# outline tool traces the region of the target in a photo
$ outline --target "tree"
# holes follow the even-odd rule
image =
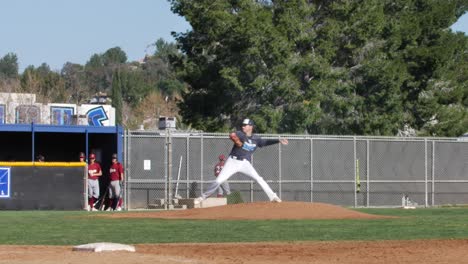
[[[184,81],[190,85],[189,90],[183,94],[183,101],[180,105],[182,117],[195,128],[211,131],[227,129],[244,117],[261,112],[264,114],[255,116],[257,125],[264,122],[265,126],[257,127],[260,131],[268,129],[276,130],[286,107],[286,101],[294,98],[297,94],[297,83],[292,77],[288,60],[292,54],[287,37],[282,31],[273,25],[273,13],[270,6],[252,1],[195,1],[172,1],[174,12],[184,16],[192,25],[193,31],[175,35],[186,57],[179,60],[176,64]]]
[[[112,81],[112,94],[111,99],[112,97],[112,105],[115,109],[116,115],[116,124],[118,125],[122,125],[122,113],[123,109],[122,90],[122,83],[119,70],[115,70]]]
[[[159,38],[155,43],[150,46],[154,46],[155,50],[153,56],[154,56],[161,59],[164,63],[169,64],[170,62],[170,57],[179,55],[179,51],[176,44],[167,42],[163,39]]]
[[[11,78],[13,79],[18,78],[18,59],[16,54],[12,53],[9,53],[0,59],[0,78],[4,79],[5,78]]]
[[[112,88],[111,87],[113,75],[115,70],[125,64],[127,60],[127,57],[124,51],[119,47],[115,47],[109,49],[102,54],[95,54],[91,56],[89,61],[85,65],[86,80],[86,84],[90,89],[93,94],[100,92],[106,92],[110,93]]]
[[[468,9],[467,0],[431,1],[415,0],[397,0],[271,1],[204,1],[172,0],[172,10],[187,19],[192,26],[192,31],[175,35],[185,56],[174,62],[179,73],[189,86],[180,106],[183,119],[196,128],[211,131],[231,127],[245,116],[250,116],[256,121],[259,132],[272,132],[342,134],[393,135],[406,124],[418,130],[420,134],[442,135],[455,135],[467,127],[466,94],[466,73],[454,67],[454,62],[462,69],[466,69],[467,36],[453,34],[448,28]]]
[[[68,96],[65,87],[65,81],[62,79],[60,74],[56,72],[50,70],[50,68],[45,62],[37,68],[31,65],[26,68],[21,77],[21,84],[23,92],[34,93],[38,95],[40,101],[47,102],[63,102],[67,100]]]
[[[103,54],[102,54],[101,58],[104,65],[105,66],[119,65],[120,64],[126,63],[127,59],[127,56],[125,52],[119,47],[116,47],[109,49]]]
[[[84,70],[85,70],[86,86],[89,87],[90,94],[95,94],[99,92],[104,92],[110,86],[110,82],[107,81],[105,69],[103,61],[99,54],[93,54],[85,65]]]
[[[183,83],[175,79],[167,79],[159,81],[158,86],[157,86],[160,92],[165,96],[172,98],[180,94],[184,91],[185,87]]]
[[[88,62],[86,63],[85,67],[89,69],[93,69],[102,68],[104,65],[103,61],[100,55],[98,54],[93,54],[90,58]]]
[[[75,64],[70,62],[66,62],[61,71],[61,76],[63,79],[65,84],[65,88],[70,96],[65,102],[80,104],[84,102],[92,96],[89,92],[89,88],[86,86],[85,79],[85,73],[84,66],[79,64]]]
[[[158,126],[158,119],[154,117],[165,116],[169,116],[178,117],[178,110],[177,106],[174,101],[169,101],[163,96],[159,92],[151,91],[139,104],[129,111],[125,119],[126,127],[135,129],[140,127],[142,125],[146,128],[153,128]]]
[[[151,91],[151,87],[146,83],[142,71],[135,71],[127,69],[127,70],[121,72],[122,92],[123,100],[128,103],[133,107],[139,104],[147,95]]]

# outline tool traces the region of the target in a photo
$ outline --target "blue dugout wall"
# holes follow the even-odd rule
[[[14,190],[9,197],[0,195],[0,209],[13,209],[17,210],[30,209],[83,209],[82,205],[77,206],[75,199],[79,193],[79,201],[83,201],[83,192],[81,188],[62,186],[61,183],[73,180],[68,184],[82,186],[83,177],[67,176],[80,174],[84,167],[74,166],[68,167],[63,164],[78,161],[79,153],[84,152],[88,158],[89,153],[95,153],[97,162],[101,164],[103,175],[100,180],[101,193],[103,193],[108,184],[108,173],[111,162],[112,153],[117,153],[119,161],[123,161],[123,128],[119,126],[65,126],[33,124],[0,124],[0,162],[12,165],[0,167],[0,174],[9,169],[12,187],[28,195],[28,199],[14,196]],[[46,163],[64,163],[58,167],[41,166],[37,163],[33,166],[35,159],[39,154],[45,156]],[[48,189],[63,188],[72,196],[40,190],[44,188]],[[71,204],[69,208],[65,203],[56,203],[60,200],[68,200]],[[27,166],[19,166],[16,164],[24,164],[26,162]],[[0,180],[0,189],[3,184]],[[37,199],[37,203],[32,202]]]

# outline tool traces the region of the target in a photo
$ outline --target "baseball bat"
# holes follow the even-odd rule
[[[106,189],[106,190],[101,200],[101,202],[99,206],[99,210],[102,211],[105,204],[106,198],[107,195],[109,190],[109,185]]]
[[[178,170],[177,182],[176,185],[174,198],[179,199],[183,198],[178,194],[178,190],[180,178],[180,175],[182,163],[182,158],[184,157],[180,156],[180,160]]]

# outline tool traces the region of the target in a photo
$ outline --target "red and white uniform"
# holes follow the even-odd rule
[[[110,168],[110,181],[118,181],[122,180],[121,177],[121,176],[123,173],[123,167],[121,163],[117,162],[118,163],[113,163]]]
[[[99,178],[98,176],[94,176],[94,174],[99,174],[97,173],[101,172],[101,167],[98,162],[97,164],[96,162],[88,165],[88,178],[93,180],[97,180]]]
[[[100,195],[99,176],[95,176],[98,175],[102,175],[101,167],[99,163],[93,162],[88,165],[88,205],[92,208],[94,207],[94,203],[96,202]]]
[[[123,177],[124,169],[122,164],[118,162],[113,162],[109,170],[110,176],[110,181],[108,189],[109,193],[109,202],[108,206],[115,210],[119,207],[121,206],[121,187],[121,181],[123,181]],[[112,158],[116,160],[115,156]]]

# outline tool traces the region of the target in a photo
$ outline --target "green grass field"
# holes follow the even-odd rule
[[[100,214],[108,214],[108,212],[54,211],[0,211],[0,244],[35,245],[72,245],[99,242],[111,242],[132,244],[151,243],[208,242],[248,242],[271,241],[303,241],[362,240],[398,240],[421,239],[455,239],[468,238],[468,208],[432,208],[428,209],[405,210],[401,209],[357,209],[359,211],[371,214],[394,216],[399,218],[371,220],[273,220],[265,221],[189,220],[133,219],[111,219],[103,217],[94,217]]]

